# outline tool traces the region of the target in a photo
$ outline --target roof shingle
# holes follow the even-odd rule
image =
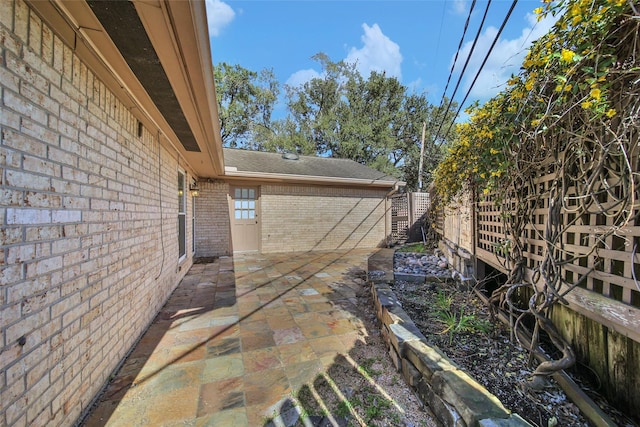
[[[224,155],[225,167],[235,168],[239,172],[251,172],[275,174],[307,176],[334,178],[360,179],[380,181],[397,182],[399,179],[348,159],[329,158],[309,156],[299,156],[298,160],[285,159],[281,153],[264,152],[225,148]]]

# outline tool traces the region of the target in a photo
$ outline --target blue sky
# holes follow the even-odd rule
[[[439,105],[471,4],[470,0],[266,0],[206,0],[213,61],[240,65],[251,70],[273,69],[279,82],[294,85],[319,75],[320,66],[310,58],[318,52],[324,52],[334,61],[346,60],[355,63],[365,77],[373,70],[382,71],[399,78],[402,83],[417,92],[427,92],[430,102]],[[467,103],[478,98],[482,103],[498,92],[510,76],[517,71],[530,43],[548,31],[552,23],[548,20],[537,22],[532,10],[541,5],[540,0],[519,0]],[[511,5],[512,0],[493,0],[477,46],[455,99],[461,102]],[[461,70],[488,1],[479,0],[476,4],[456,69]],[[447,95],[451,95],[459,74],[455,71]]]

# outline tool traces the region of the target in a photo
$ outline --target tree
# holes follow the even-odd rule
[[[449,111],[443,112],[428,103],[425,93],[412,93],[394,77],[374,71],[365,79],[357,70],[354,64],[333,61],[323,52],[312,57],[322,66],[321,74],[299,86],[285,86],[288,111],[287,117],[272,121],[272,113],[279,94],[279,87],[271,70],[263,70],[258,73],[239,66],[222,63],[215,67],[215,75],[223,146],[278,152],[291,151],[301,154],[327,156],[350,159],[406,181],[410,189],[417,189],[422,127],[426,121],[428,131],[425,140],[425,148],[423,182],[430,182],[430,172],[440,159],[443,144],[451,138],[453,132],[448,132],[457,105],[451,105]]]
[[[224,146],[233,147],[246,147],[255,149],[258,141],[271,131],[271,117],[274,105],[280,92],[278,83],[272,70],[264,69],[258,73],[244,68],[239,65],[230,65],[226,63],[220,63],[214,67],[214,74],[218,101],[222,140]]]
[[[418,188],[420,154],[421,148],[422,128],[425,124],[425,131],[422,179],[424,189],[432,180],[432,172],[443,157],[445,148],[451,141],[455,140],[456,132],[451,125],[455,117],[455,112],[458,104],[453,101],[447,110],[441,107],[436,107],[428,103],[425,94],[412,94],[406,96],[403,104],[402,115],[395,125],[396,144],[391,154],[395,166],[401,168],[403,180],[407,182],[407,187],[414,190]],[[447,105],[449,101],[445,98],[442,105]]]
[[[339,146],[337,110],[344,90],[343,86],[355,73],[354,67],[343,62],[333,63],[326,54],[318,53],[311,58],[318,61],[322,67],[321,76],[310,80],[299,87],[285,86],[291,123],[295,125],[296,132],[311,144],[318,155],[327,155],[338,158],[337,151]]]
[[[442,143],[450,137],[451,132],[444,135],[453,118],[454,105],[444,114],[429,104],[425,94],[408,94],[408,89],[394,77],[389,77],[383,72],[373,71],[366,79],[355,69],[355,65],[342,62],[334,63],[323,52],[312,57],[322,65],[322,75],[298,87],[286,87],[290,115],[288,123],[291,133],[284,140],[296,134],[299,141],[288,145],[310,149],[301,141],[309,141],[317,154],[351,159],[391,175],[404,178],[412,189],[417,187],[422,123],[427,122],[430,132],[425,141],[426,172],[440,160]],[[442,117],[446,119],[440,136],[436,142],[435,133]],[[422,180],[429,181],[430,174],[426,173]]]
[[[273,121],[270,129],[264,129],[263,134],[257,136],[258,144],[258,149],[273,152],[292,152],[304,155],[316,155],[315,147],[304,133],[300,132],[295,122],[294,122],[290,116],[284,119]]]

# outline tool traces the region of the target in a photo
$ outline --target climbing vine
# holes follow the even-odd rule
[[[515,329],[527,318],[535,319],[533,351],[537,349],[538,334],[542,329],[563,355],[561,359],[539,365],[534,374],[533,386],[538,386],[541,378],[574,363],[574,352],[549,319],[551,308],[558,303],[567,304],[565,297],[573,289],[583,283],[598,263],[587,273],[568,281],[563,273],[564,266],[579,262],[579,258],[596,257],[607,237],[618,233],[629,224],[634,225],[639,215],[639,168],[638,127],[640,123],[640,25],[639,2],[629,0],[569,0],[545,3],[535,11],[540,19],[550,14],[558,18],[551,31],[533,44],[524,61],[519,74],[512,76],[506,89],[482,106],[474,105],[469,110],[469,122],[458,125],[459,137],[435,171],[435,185],[445,203],[469,188],[477,192],[479,197],[490,196],[500,205],[506,239],[496,248],[509,274],[507,283],[493,293],[490,300],[509,309],[514,315]],[[590,214],[601,218],[598,229],[590,237],[587,246],[581,242],[580,251],[567,244],[566,233],[569,228],[578,225]],[[540,239],[544,248],[541,261],[531,267],[533,274],[525,275],[527,238]],[[521,288],[529,288],[531,296],[527,306],[518,305],[512,296]],[[545,222],[541,225],[538,213],[546,208]]]

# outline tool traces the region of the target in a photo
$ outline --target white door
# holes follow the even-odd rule
[[[260,241],[259,212],[259,192],[257,187],[251,187],[240,186],[231,188],[230,194],[231,202],[230,210],[232,227],[232,248],[234,252],[251,251],[258,251]]]

